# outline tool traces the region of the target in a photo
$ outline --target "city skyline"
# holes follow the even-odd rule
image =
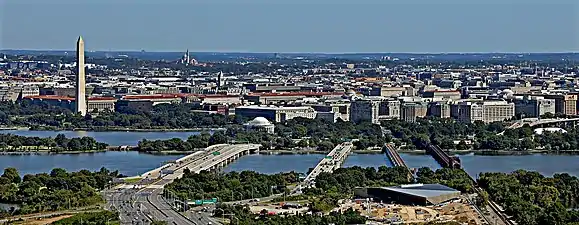
[[[356,2],[342,0],[330,2],[323,0],[312,3],[282,0],[272,3],[256,0],[252,0],[245,4],[238,4],[225,0],[215,2],[171,0],[162,4],[147,1],[127,1],[115,4],[106,0],[96,2],[91,0],[77,3],[67,0],[52,1],[48,3],[35,0],[27,0],[16,2],[2,1],[0,49],[49,50],[71,51],[70,41],[81,34],[88,42],[86,51],[121,51],[182,52],[188,49],[192,52],[228,52],[331,53],[512,53],[579,52],[579,45],[577,31],[578,3],[566,0],[546,1],[533,0],[529,1],[514,0],[509,2],[471,0],[467,2],[447,0],[434,4],[422,0],[382,2],[367,0]],[[50,12],[42,22],[56,25],[42,26],[36,18],[18,16],[23,12],[40,14]],[[87,18],[79,21],[69,20],[73,17]]]

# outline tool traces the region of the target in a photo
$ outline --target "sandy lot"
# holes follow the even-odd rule
[[[49,224],[56,221],[73,216],[71,215],[64,215],[55,217],[51,218],[48,218],[36,220],[33,219],[27,220],[19,224],[30,225],[44,225]]]

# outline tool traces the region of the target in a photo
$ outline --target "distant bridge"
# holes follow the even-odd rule
[[[506,128],[509,129],[515,129],[523,127],[527,123],[530,127],[543,126],[556,124],[562,126],[567,126],[569,125],[576,126],[578,121],[579,121],[579,118],[572,118],[550,119],[543,119],[533,118],[529,118],[527,119],[523,119],[518,121]]]

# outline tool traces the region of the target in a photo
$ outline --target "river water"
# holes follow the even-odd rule
[[[92,137],[99,142],[107,143],[112,146],[132,145],[131,146],[137,145],[139,141],[143,139],[152,140],[175,138],[186,139],[190,136],[199,134],[201,132],[128,132],[120,131],[106,132],[84,131],[40,131],[18,130],[0,130],[0,133],[8,133],[23,136],[50,137],[54,137],[59,134],[64,134],[67,138],[80,137]]]
[[[135,152],[104,152],[101,153],[63,154],[45,155],[0,155],[0,168],[15,167],[23,174],[32,173],[48,172],[55,167],[59,167],[74,171],[82,169],[97,170],[104,167],[114,170],[118,170],[123,174],[130,176],[137,175],[159,166],[164,162],[177,159],[180,155],[156,155],[142,154]],[[565,172],[579,177],[579,156],[559,155],[544,155],[502,156],[480,156],[471,154],[460,156],[464,169],[474,177],[481,172],[510,172],[521,169],[537,171],[547,176],[557,173]],[[313,167],[325,156],[321,154],[309,154],[305,155],[251,155],[243,157],[228,166],[224,171],[233,171],[252,170],[263,173],[273,173],[294,171],[299,172],[307,172],[309,168]],[[143,138],[150,139],[186,138],[191,135],[199,134],[196,132],[93,132],[71,131],[2,131],[21,135],[36,136],[54,136],[58,133],[62,133],[70,137],[89,136],[112,145],[134,145]],[[385,154],[351,154],[344,164],[344,167],[356,166],[367,167],[392,166]],[[410,168],[428,167],[435,169],[441,168],[432,157],[428,155],[400,154]]]

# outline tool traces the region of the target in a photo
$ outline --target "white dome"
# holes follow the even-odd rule
[[[354,90],[350,89],[346,92],[346,95],[351,96],[356,94],[356,92]]]
[[[248,122],[249,125],[258,126],[271,125],[271,121],[270,123],[266,118],[262,117],[256,117],[256,118]]]

